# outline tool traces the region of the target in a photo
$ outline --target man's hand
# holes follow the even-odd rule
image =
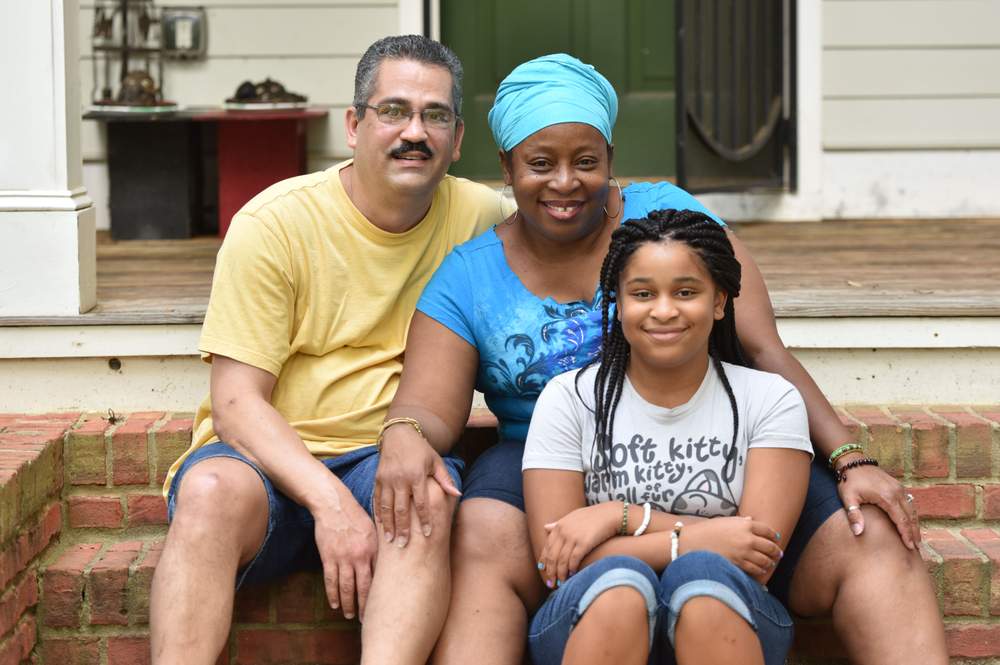
[[[872,504],[883,510],[895,525],[905,546],[913,551],[920,542],[920,533],[919,520],[912,502],[907,500],[907,494],[899,482],[884,471],[874,466],[862,466],[848,470],[846,480],[838,484],[838,492],[847,512],[847,517],[853,533],[858,537],[862,534],[865,526],[864,519],[860,506],[864,504]],[[851,456],[845,455],[839,462],[838,466],[850,460]]]
[[[714,552],[724,557],[752,577],[763,583],[771,574],[783,554],[779,536],[769,526],[750,517],[734,516],[732,517],[718,517],[685,526],[681,532],[679,543],[679,553],[697,550],[706,550]]]
[[[457,497],[462,494],[454,484],[441,457],[423,437],[407,424],[401,423],[390,427],[384,433],[381,454],[376,475],[373,502],[373,513],[382,526],[387,542],[394,542],[401,548],[406,546],[410,536],[410,502],[414,505],[424,536],[430,536],[432,527],[426,487],[429,478],[433,478],[447,494]]]
[[[609,502],[576,509],[555,522],[543,525],[547,533],[546,543],[539,559],[539,572],[546,585],[550,588],[565,581],[568,577],[578,571],[581,561],[598,546],[615,536],[620,520],[621,511],[618,502]]]
[[[377,547],[377,538],[374,524],[366,512],[352,497],[347,497],[338,508],[329,508],[314,514],[315,520],[315,539],[323,566],[325,589],[330,606],[335,609],[341,607],[346,618],[354,618],[356,609],[363,620],[367,597],[370,590]]]

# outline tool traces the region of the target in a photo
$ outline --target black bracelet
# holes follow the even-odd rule
[[[845,482],[847,478],[846,472],[850,469],[868,465],[879,467],[878,461],[870,457],[865,457],[863,458],[850,461],[835,470],[835,475],[838,482]]]

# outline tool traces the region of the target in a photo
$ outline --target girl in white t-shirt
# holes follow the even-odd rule
[[[735,330],[733,301],[740,293],[740,267],[724,229],[700,212],[663,210],[617,228],[601,271],[600,290],[604,294],[601,354],[594,365],[555,377],[541,393],[531,422],[523,461],[525,498],[531,538],[541,576],[553,592],[532,619],[529,635],[530,654],[536,665],[579,663],[782,664],[792,639],[792,623],[787,611],[764,587],[776,567],[805,500],[812,451],[805,408],[795,388],[779,376],[748,369]]]

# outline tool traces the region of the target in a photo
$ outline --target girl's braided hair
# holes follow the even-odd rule
[[[602,311],[602,336],[600,353],[591,364],[598,363],[594,388],[596,429],[595,438],[595,454],[602,450],[609,453],[612,445],[614,414],[620,401],[630,354],[630,346],[623,333],[621,324],[610,308],[617,300],[617,292],[622,271],[634,252],[644,243],[671,241],[685,244],[701,259],[716,286],[727,294],[723,318],[714,322],[709,339],[709,355],[728,395],[733,413],[733,436],[731,450],[735,452],[739,419],[734,393],[721,363],[725,362],[750,367],[736,333],[733,301],[740,293],[741,267],[725,230],[722,226],[703,213],[689,210],[660,210],[649,213],[646,218],[628,220],[614,231],[608,253],[601,268],[600,287],[603,294]]]

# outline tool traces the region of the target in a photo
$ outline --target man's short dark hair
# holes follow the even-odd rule
[[[377,72],[382,61],[389,59],[411,60],[430,65],[440,66],[448,70],[452,80],[452,99],[453,109],[457,115],[461,115],[463,70],[459,59],[449,48],[438,42],[420,35],[401,35],[386,37],[375,42],[368,48],[359,61],[356,72],[354,98],[353,104],[360,119],[364,117],[365,107],[374,91]]]

